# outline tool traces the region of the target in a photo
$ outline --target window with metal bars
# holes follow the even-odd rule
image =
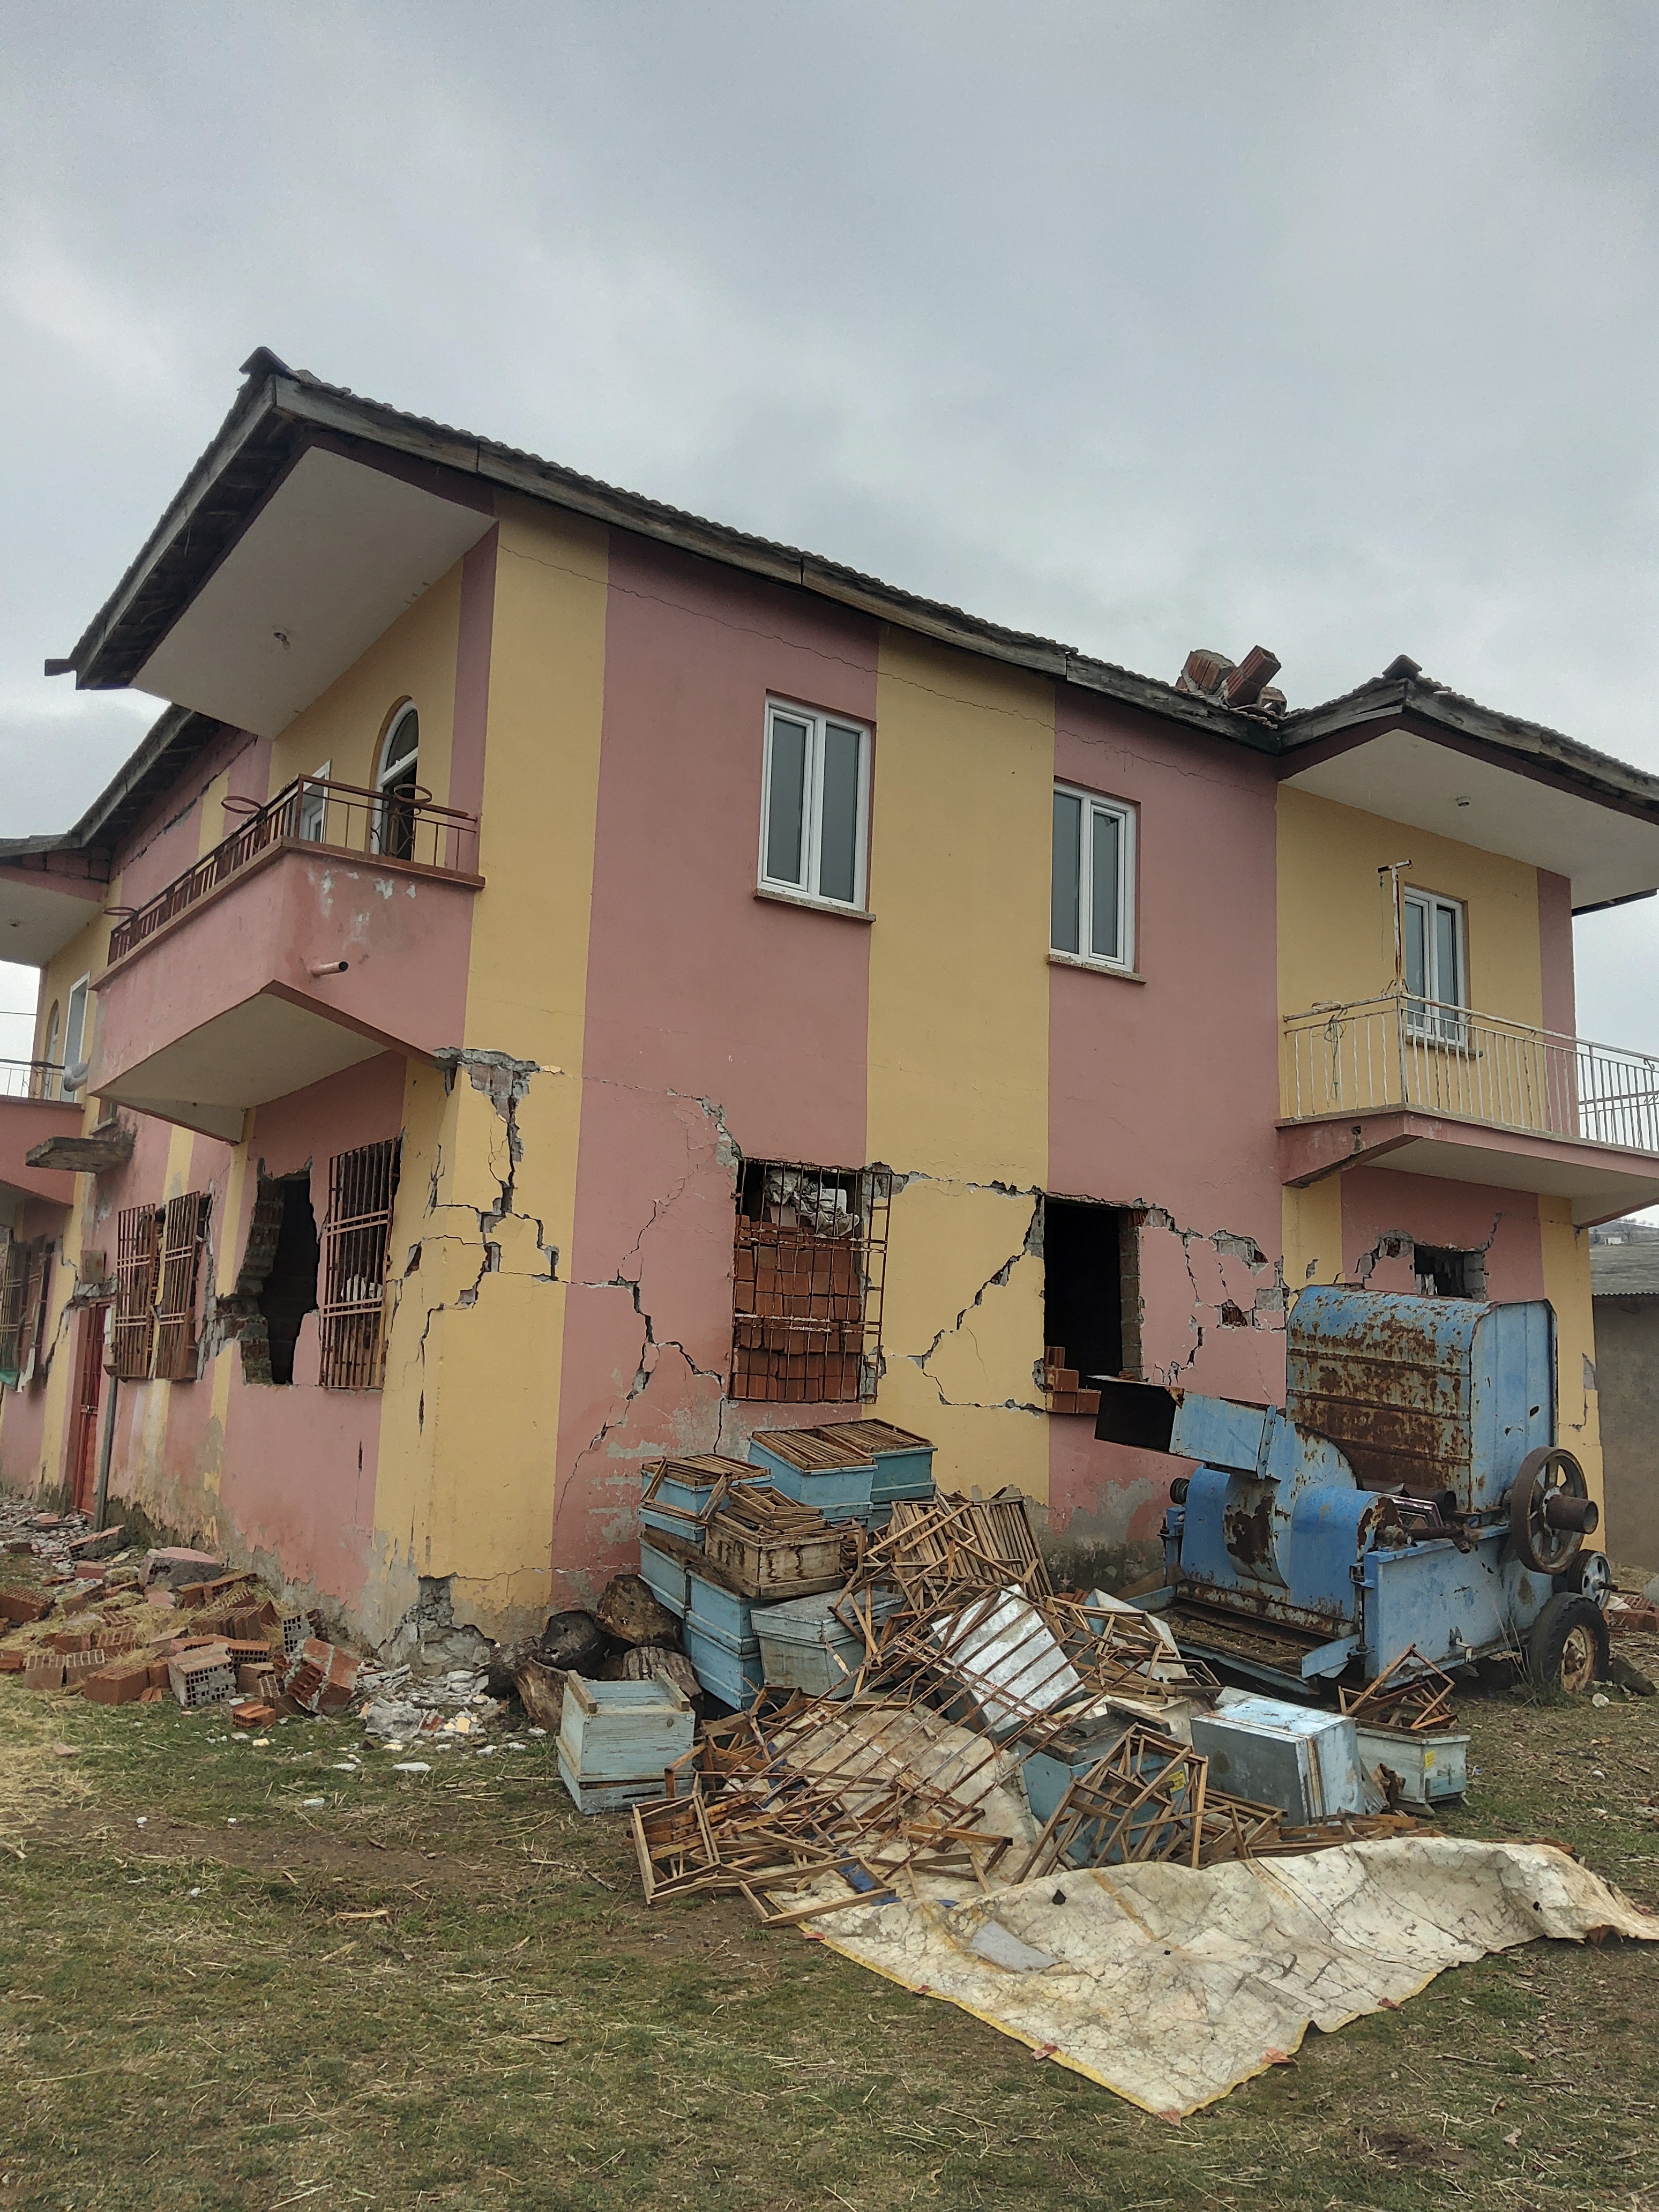
[[[28,1243],[12,1237],[7,1245],[0,1276],[0,1381],[16,1385],[21,1370],[21,1351],[32,1246]]]
[[[881,1318],[891,1174],[885,1167],[842,1170],[787,1163],[749,1162],[739,1181],[734,1255],[734,1328],[731,1394],[736,1399],[778,1402],[851,1402],[874,1399],[879,1374]]]
[[[156,1295],[159,1287],[162,1220],[161,1211],[151,1205],[123,1209],[117,1216],[117,1291],[112,1340],[112,1372],[118,1380],[145,1380],[150,1376],[155,1345]]]
[[[168,1200],[161,1222],[159,1291],[156,1301],[155,1372],[157,1378],[181,1382],[196,1379],[198,1347],[197,1298],[201,1256],[209,1222],[210,1193],[189,1193]]]
[[[35,1370],[37,1354],[45,1339],[50,1287],[52,1240],[42,1237],[21,1242],[13,1237],[6,1248],[3,1268],[0,1270],[0,1382],[17,1388],[30,1381]]]
[[[41,1349],[47,1340],[47,1319],[53,1246],[52,1239],[42,1236],[31,1243],[24,1305],[23,1333],[20,1346],[20,1382],[28,1382],[36,1372]]]
[[[392,1213],[398,1178],[399,1144],[387,1140],[334,1156],[330,1165],[329,1204],[323,1239],[323,1294],[319,1308],[320,1380],[325,1388],[349,1389],[379,1389],[384,1376],[387,1261]]]

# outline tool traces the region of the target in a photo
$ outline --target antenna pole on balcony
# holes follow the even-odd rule
[[[1407,1104],[1406,1073],[1406,1026],[1404,1016],[1404,954],[1400,876],[1414,864],[1408,859],[1384,865],[1378,869],[1379,884],[1387,878],[1393,932],[1394,963],[1393,999],[1396,1035],[1396,1051],[1399,1104]]]

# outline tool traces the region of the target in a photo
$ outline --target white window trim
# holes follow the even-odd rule
[[[406,700],[398,709],[386,728],[375,779],[375,787],[378,792],[385,792],[394,780],[405,760],[411,759],[418,765],[421,745],[417,708],[413,700]],[[413,714],[416,718],[416,740],[412,754],[393,757],[393,741],[404,722]]]
[[[1097,792],[1056,781],[1054,792],[1083,802],[1085,832],[1079,854],[1079,951],[1074,952],[1052,944],[1052,896],[1050,956],[1055,961],[1142,980],[1136,972],[1136,897],[1138,878],[1138,811],[1132,804],[1114,799]],[[1113,959],[1085,949],[1092,941],[1092,842],[1096,814],[1105,814],[1123,824],[1118,889],[1120,956]]]
[[[65,1102],[79,1102],[84,1092],[85,1082],[72,1085],[69,1079],[71,1067],[90,1061],[89,1037],[94,1005],[90,990],[90,970],[70,986],[64,999],[64,1075],[59,1080],[59,1095]],[[76,991],[82,992],[82,1013],[80,1034],[71,1052],[70,1042],[71,1009]]]
[[[867,865],[872,742],[871,728],[854,716],[812,709],[784,698],[768,696],[765,716],[758,853],[758,886],[766,892],[787,896],[790,901],[844,914],[867,912]],[[819,892],[823,744],[826,723],[858,732],[860,741],[855,835],[854,897],[848,902]],[[772,777],[774,721],[779,715],[806,724],[808,735],[803,835],[805,882],[772,877],[767,869]]]
[[[296,828],[298,837],[307,842],[322,842],[326,824],[327,794],[307,792],[303,797]],[[331,775],[331,760],[325,762],[312,772],[312,780],[326,783]],[[307,827],[314,821],[315,828]]]
[[[1425,910],[1425,988],[1421,1000],[1407,993],[1406,1019],[1407,1033],[1415,1039],[1455,1046],[1465,1046],[1468,1037],[1467,1024],[1449,1012],[1428,1012],[1428,1008],[1456,1008],[1458,1015],[1468,1011],[1469,999],[1465,902],[1415,887],[1401,886],[1402,933],[1406,909],[1414,906]],[[1437,972],[1430,987],[1425,980],[1428,969],[1437,964],[1433,921],[1436,909],[1449,911],[1453,916],[1458,978],[1458,996],[1445,997]],[[1402,945],[1402,981],[1404,975],[1404,953]]]

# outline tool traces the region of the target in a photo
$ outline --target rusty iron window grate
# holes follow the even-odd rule
[[[21,1243],[14,1237],[7,1248],[3,1270],[0,1272],[0,1381],[17,1388],[29,1382],[34,1374],[38,1352],[46,1340],[53,1241],[44,1236]]]
[[[150,1376],[155,1346],[155,1305],[160,1280],[162,1216],[161,1209],[146,1205],[121,1210],[117,1216],[117,1291],[112,1344],[112,1372],[118,1380],[143,1381]]]
[[[398,1182],[399,1149],[398,1140],[387,1140],[334,1156],[331,1162],[328,1212],[324,1229],[323,1291],[319,1311],[320,1380],[325,1388],[349,1389],[379,1389],[384,1376],[387,1259],[392,1206]]]
[[[0,1275],[0,1378],[15,1385],[20,1377],[32,1246],[13,1237],[8,1243]]]
[[[167,1201],[161,1224],[154,1371],[158,1379],[188,1381],[196,1379],[198,1344],[197,1295],[210,1209],[210,1194],[197,1192],[184,1194]]]
[[[748,1162],[739,1180],[734,1250],[734,1317],[731,1395],[734,1399],[787,1403],[855,1402],[874,1400],[880,1369],[882,1305],[892,1172],[886,1168],[831,1169],[796,1163]]]

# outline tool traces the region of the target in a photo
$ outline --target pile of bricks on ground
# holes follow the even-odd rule
[[[358,1663],[356,1655],[325,1639],[319,1617],[275,1597],[249,1572],[229,1572],[211,1555],[185,1548],[125,1549],[120,1528],[94,1533],[66,1517],[43,1514],[19,1517],[14,1509],[0,1524],[5,1553],[33,1554],[33,1577],[23,1584],[0,1581],[0,1674],[18,1675],[27,1690],[79,1692],[97,1704],[158,1703],[170,1694],[186,1710],[227,1704],[239,1726],[257,1727],[294,1714],[337,1712],[350,1703]]]

